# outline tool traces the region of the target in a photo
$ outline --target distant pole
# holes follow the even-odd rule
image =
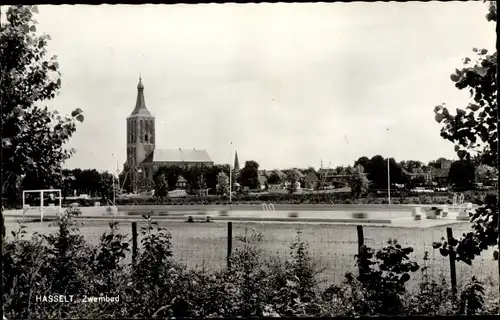
[[[116,163],[117,161],[117,169],[116,174],[117,172],[117,181],[118,189],[120,189],[120,179],[119,175],[120,173],[119,166],[119,162],[117,159]]]
[[[387,167],[388,189],[388,206],[392,205],[391,204],[390,187],[391,182],[390,175],[390,157],[388,157],[387,160]],[[389,128],[387,128],[387,132],[389,132]]]
[[[391,203],[390,186],[391,181],[390,180],[390,166],[389,157],[387,160],[387,164],[388,180],[388,205],[392,204]]]
[[[113,173],[112,177],[113,193],[113,205],[115,205],[115,192],[116,194],[115,187],[115,178]]]
[[[231,165],[233,153],[232,142],[230,143],[231,147],[231,159],[229,165],[229,198],[229,202],[231,206],[232,198],[232,167]]]

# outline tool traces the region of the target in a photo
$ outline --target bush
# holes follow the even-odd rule
[[[6,318],[36,319],[41,318],[155,318],[203,317],[322,316],[348,316],[410,314],[419,315],[470,315],[493,313],[494,309],[485,306],[483,285],[474,278],[456,294],[452,293],[444,279],[439,283],[427,277],[425,264],[422,268],[408,258],[413,248],[404,248],[394,240],[390,240],[387,246],[377,251],[365,246],[356,257],[356,263],[361,272],[357,277],[348,273],[341,285],[332,285],[322,292],[318,286],[317,276],[321,271],[315,265],[300,229],[290,247],[290,256],[283,260],[274,257],[264,260],[261,246],[262,234],[246,229],[244,235],[234,239],[239,243],[229,258],[230,267],[210,272],[203,268],[189,270],[178,262],[173,252],[170,233],[152,220],[150,215],[143,216],[144,224],[141,228],[140,247],[136,257],[130,261],[125,260],[130,253],[128,239],[119,233],[118,223],[111,223],[97,245],[86,243],[78,232],[78,226],[72,218],[76,213],[69,210],[58,221],[58,232],[43,236],[35,235],[30,239],[25,239],[25,226],[14,232],[14,240],[6,241],[3,252],[4,278],[3,286],[4,292],[3,302]],[[48,292],[72,295],[76,297],[101,295],[120,296],[120,302],[108,304],[70,303],[66,304],[32,303],[34,296],[47,294]],[[418,269],[424,275],[416,294],[409,296],[405,284]]]

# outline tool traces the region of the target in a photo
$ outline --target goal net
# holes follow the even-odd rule
[[[60,189],[45,189],[41,190],[23,190],[22,194],[23,208],[23,216],[31,213],[40,214],[41,223],[43,220],[44,216],[58,216],[62,211],[62,195]]]

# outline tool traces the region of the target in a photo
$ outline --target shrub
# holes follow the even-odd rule
[[[439,283],[427,275],[429,256],[427,250],[424,254],[424,265],[421,269],[422,276],[422,280],[419,284],[416,294],[410,295],[407,298],[406,304],[407,314],[412,315],[425,315],[429,316],[438,315],[453,315],[457,313],[456,306],[456,300],[449,286],[446,282],[445,278],[441,275]]]
[[[357,265],[360,271],[359,276],[355,277],[350,273],[346,273],[346,279],[341,286],[332,286],[327,289],[323,295],[324,298],[337,305],[342,306],[331,306],[331,309],[341,313],[346,316],[389,315],[400,314],[404,312],[404,299],[406,292],[405,284],[410,278],[410,272],[414,272],[419,269],[419,265],[415,262],[409,261],[408,255],[414,250],[410,247],[404,248],[394,240],[390,239],[387,246],[376,252],[373,249],[366,246],[362,246],[360,254],[355,255]]]
[[[25,239],[25,226],[21,225],[19,232],[13,232],[14,240],[5,242],[3,254],[4,276],[3,288],[4,292],[3,302],[7,318],[33,319],[38,318],[126,318],[233,317],[272,316],[349,316],[406,314],[411,315],[471,315],[493,313],[496,309],[485,305],[483,285],[474,278],[457,294],[453,294],[443,277],[440,282],[427,276],[427,253],[422,268],[408,258],[413,248],[404,248],[392,239],[379,251],[364,246],[356,257],[356,264],[361,272],[357,277],[348,273],[341,285],[332,285],[321,293],[316,276],[322,271],[317,268],[299,229],[295,239],[290,245],[290,256],[283,260],[274,257],[264,260],[261,246],[262,234],[246,229],[244,235],[234,238],[238,243],[229,259],[231,263],[229,267],[214,271],[204,269],[188,270],[176,261],[173,253],[170,233],[152,220],[150,215],[144,215],[139,252],[133,262],[125,262],[129,249],[128,239],[120,233],[117,223],[111,223],[97,245],[93,246],[83,241],[70,209],[57,223],[58,229],[56,233],[43,236],[35,234],[31,239]],[[104,304],[70,303],[66,304],[32,303],[34,296],[47,294],[48,292],[79,296],[85,294],[91,296],[102,294],[120,296],[120,303]],[[416,293],[409,295],[405,285],[416,270],[421,270],[422,278]]]

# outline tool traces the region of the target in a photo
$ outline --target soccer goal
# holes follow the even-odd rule
[[[38,211],[40,214],[41,223],[43,221],[44,214],[53,213],[58,216],[62,211],[62,194],[60,189],[45,189],[41,190],[23,190],[22,196],[23,206],[23,216],[29,211]]]

